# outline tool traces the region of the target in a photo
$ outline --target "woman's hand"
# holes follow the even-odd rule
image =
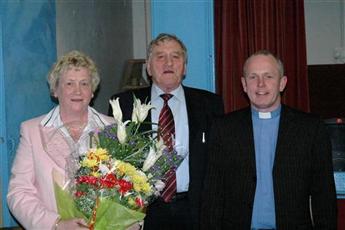
[[[77,230],[88,229],[88,226],[85,220],[81,218],[76,218],[72,219],[66,220],[61,220],[57,223],[56,230],[63,230],[72,229]]]

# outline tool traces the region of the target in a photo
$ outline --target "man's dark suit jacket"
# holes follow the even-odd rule
[[[290,230],[305,229],[336,229],[337,219],[336,197],[332,167],[331,145],[330,140],[323,123],[318,117],[292,109],[286,106],[282,106],[273,172],[273,181],[276,217],[276,227],[280,230],[286,229]],[[230,114],[215,121],[211,132],[209,165],[206,177],[201,216],[201,229],[250,229],[256,185],[256,171],[255,152],[251,114],[251,109],[247,108]],[[312,225],[309,208],[309,196],[311,196],[311,204],[315,228]]]
[[[145,230],[150,229],[196,229],[199,221],[199,209],[203,183],[206,166],[207,155],[206,154],[209,130],[212,122],[215,117],[224,113],[222,98],[212,93],[202,90],[187,87],[183,87],[184,91],[188,116],[189,134],[189,163],[190,181],[188,194],[186,198],[180,200],[176,200],[168,204],[163,202],[159,199],[149,206],[145,220],[144,226]],[[122,93],[112,96],[112,99],[120,97],[120,105],[123,112],[123,120],[131,119],[131,115],[133,106],[133,94],[142,101],[151,101],[151,87],[141,89]],[[151,122],[151,113],[146,120]],[[202,142],[203,133],[204,133],[206,142]],[[112,111],[110,107],[109,114],[111,115]],[[146,129],[152,129],[149,125]]]

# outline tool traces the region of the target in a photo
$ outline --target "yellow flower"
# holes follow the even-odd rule
[[[87,153],[86,156],[81,163],[82,166],[91,168],[99,165],[101,161],[105,161],[109,159],[109,156],[107,150],[102,148],[96,148],[98,149],[92,148],[94,149],[90,149]]]
[[[87,157],[86,159],[85,157],[81,163],[81,166],[85,167],[92,168],[98,165],[97,159],[93,157]]]
[[[96,150],[95,148],[95,153],[96,157],[98,157],[100,161],[105,161],[109,159],[109,155],[106,149],[101,148],[97,148]]]
[[[150,187],[149,183],[134,183],[133,185],[133,189],[137,192],[142,192],[146,194],[146,195],[150,195],[152,193],[151,186]]]
[[[120,161],[116,161],[115,163],[115,167],[117,168],[119,173],[121,176],[126,175],[133,175],[136,170],[134,166],[128,163],[127,163]]]
[[[148,183],[148,179],[146,175],[142,172],[137,170],[134,166],[128,163],[121,161],[117,160],[116,162],[115,160],[115,167],[117,170],[119,176],[124,176],[129,178],[129,179],[133,184],[133,189],[137,192],[142,192],[148,195],[152,193],[152,190],[150,184]]]
[[[141,173],[137,171],[136,174],[132,175],[133,189],[138,192],[144,192],[146,194],[150,194],[151,192],[151,187],[145,174],[141,174]]]
[[[100,173],[96,171],[97,172],[93,171],[95,172],[91,172],[91,176],[93,176],[99,178],[100,177]]]

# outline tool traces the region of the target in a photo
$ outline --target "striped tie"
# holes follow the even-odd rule
[[[170,151],[173,149],[175,136],[175,127],[173,115],[171,110],[168,104],[168,100],[174,95],[168,94],[163,94],[161,95],[160,95],[164,101],[164,104],[159,116],[159,133],[163,140],[165,145],[167,146]]]
[[[159,129],[159,134],[162,139],[163,139],[164,143],[170,151],[173,150],[175,135],[175,127],[173,115],[171,110],[168,104],[168,100],[174,95],[168,94],[164,94],[160,95],[164,101],[164,104],[159,116],[159,123],[158,121]],[[166,202],[170,202],[176,192],[176,174],[175,169],[170,169],[165,176],[165,183],[166,185],[164,190],[161,195],[164,201]]]

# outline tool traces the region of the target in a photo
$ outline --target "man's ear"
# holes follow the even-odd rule
[[[246,82],[245,77],[241,77],[241,81],[244,92],[247,92],[247,86]]]
[[[187,63],[184,64],[184,69],[183,74],[185,77],[187,70]]]
[[[280,79],[280,92],[283,92],[287,84],[287,78],[288,77],[284,76]]]
[[[148,75],[151,76],[152,76],[151,68],[150,63],[150,59],[151,58],[147,59],[145,65],[146,63],[146,70]]]

